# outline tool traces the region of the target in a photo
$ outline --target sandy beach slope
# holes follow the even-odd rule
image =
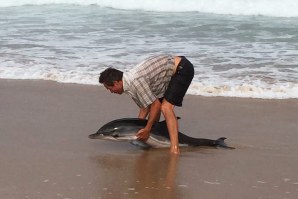
[[[0,198],[11,199],[29,198],[40,199],[69,198],[73,199],[120,198],[150,199],[154,198],[173,199],[207,199],[220,198],[239,199],[264,198],[279,199],[283,198],[294,199],[298,198],[298,99],[282,100],[267,100],[212,97],[186,96],[183,108],[177,108],[177,115],[181,117],[180,123],[180,131],[191,136],[214,139],[225,136],[229,145],[236,147],[236,150],[230,150],[207,148],[183,148],[180,157],[168,155],[168,150],[155,150],[143,151],[127,143],[119,143],[87,139],[88,135],[97,131],[100,126],[113,119],[125,117],[136,117],[137,107],[128,96],[118,96],[105,91],[103,87],[71,84],[62,84],[45,81],[11,80],[0,80],[0,172]]]

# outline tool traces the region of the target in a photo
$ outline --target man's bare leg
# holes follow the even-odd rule
[[[179,148],[178,133],[178,121],[176,116],[174,112],[174,105],[173,105],[166,100],[164,99],[161,106],[161,109],[166,121],[167,127],[169,132],[171,144],[170,152],[174,154],[179,154],[180,152]]]

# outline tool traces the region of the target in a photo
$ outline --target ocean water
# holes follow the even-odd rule
[[[210,96],[223,96],[277,99],[298,98],[298,0],[159,0],[13,0],[9,1],[0,0],[0,78],[19,79],[42,79],[68,83],[91,84],[98,84],[98,74],[107,67],[111,66],[127,71],[148,56],[163,53],[167,53],[186,56],[195,66],[195,76],[187,94]]]

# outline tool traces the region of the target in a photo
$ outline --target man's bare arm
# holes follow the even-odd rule
[[[138,131],[137,135],[140,140],[147,140],[149,136],[151,129],[154,123],[158,121],[160,117],[161,109],[161,104],[159,100],[157,99],[151,104],[150,108],[148,121],[146,127]]]

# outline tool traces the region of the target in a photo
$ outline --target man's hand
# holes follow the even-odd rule
[[[143,141],[147,141],[147,139],[148,139],[150,134],[150,130],[149,130],[145,128],[141,129],[140,129],[136,135],[138,139],[139,140]]]

